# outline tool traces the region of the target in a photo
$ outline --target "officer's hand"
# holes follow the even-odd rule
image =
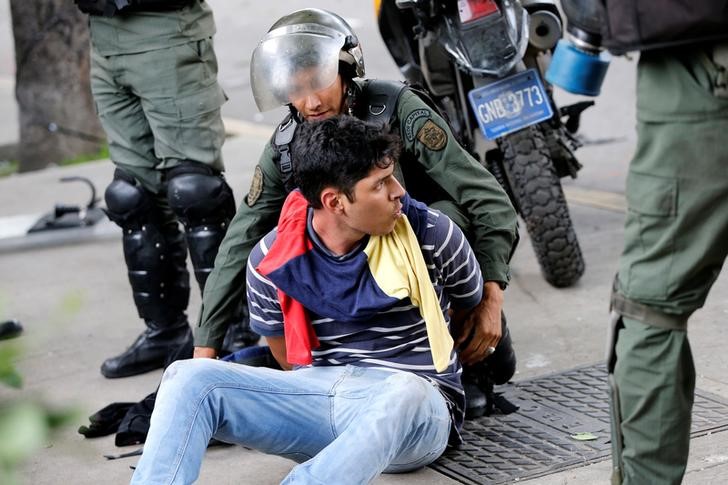
[[[194,347],[193,358],[208,358],[215,359],[217,356],[217,352],[214,348],[208,347]]]
[[[456,347],[465,346],[460,350],[459,357],[462,364],[473,364],[482,360],[492,354],[502,336],[501,312],[503,301],[503,291],[497,282],[489,281],[484,284],[484,297],[481,301],[469,314],[463,321],[458,337],[455,343]]]

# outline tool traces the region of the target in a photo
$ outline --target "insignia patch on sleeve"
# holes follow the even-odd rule
[[[415,139],[414,124],[419,118],[429,118],[431,114],[429,110],[425,109],[418,109],[411,112],[406,118],[404,122],[404,130],[406,139],[411,142]]]
[[[438,151],[442,149],[446,146],[448,138],[446,132],[431,120],[428,120],[422,127],[417,134],[417,139],[424,145],[431,150]]]
[[[263,185],[263,174],[260,166],[256,166],[255,169],[254,174],[249,191],[246,197],[246,202],[248,206],[252,207],[257,201],[262,193]]]

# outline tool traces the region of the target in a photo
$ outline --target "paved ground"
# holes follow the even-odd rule
[[[115,447],[112,438],[85,440],[74,429],[90,414],[111,402],[139,400],[155,388],[161,375],[157,372],[121,380],[105,380],[97,370],[103,360],[127,346],[142,329],[134,310],[126,277],[118,229],[106,222],[81,237],[21,239],[14,236],[55,203],[84,203],[88,197],[81,185],[57,183],[61,176],[82,175],[91,178],[101,191],[112,177],[111,163],[104,161],[76,167],[49,170],[0,179],[0,317],[21,318],[27,331],[17,342],[24,351],[18,365],[27,382],[21,396],[34,395],[56,405],[71,405],[79,409],[81,418],[36,454],[22,472],[26,484],[89,483],[127,483],[137,458],[107,461],[101,455],[123,451]],[[603,358],[608,294],[622,240],[623,203],[622,192],[626,165],[634,143],[633,62],[618,60],[613,63],[597,107],[585,115],[582,133],[591,141],[611,139],[611,143],[589,145],[578,152],[584,167],[577,181],[565,183],[572,213],[587,264],[586,274],[574,288],[555,290],[546,284],[540,274],[526,235],[513,260],[513,281],[506,295],[506,307],[519,357],[517,381],[597,362]],[[226,115],[257,122],[271,120],[250,115],[249,94],[245,93],[246,56],[251,47],[237,45],[238,38],[257,38],[272,19],[302,4],[243,2],[246,9],[260,9],[260,15],[239,16],[226,2],[215,0],[221,63],[221,80],[232,95]],[[728,400],[728,388],[725,323],[728,318],[728,276],[723,272],[704,308],[693,317],[690,331],[698,375],[698,387]],[[287,461],[234,447],[209,451],[199,483],[277,484],[292,466]],[[238,200],[247,190],[251,169],[270,130],[253,125],[228,123],[238,135],[227,142],[225,149],[228,177]],[[728,433],[718,433],[693,440],[686,484],[728,483]],[[16,141],[15,107],[12,95],[12,56],[8,47],[9,29],[0,21],[0,145]],[[558,484],[608,483],[610,464],[606,461],[528,481],[524,483]],[[428,469],[413,474],[381,477],[379,484],[451,484],[449,479]],[[365,43],[373,75],[392,77],[381,54],[370,49],[377,41]],[[194,294],[188,310],[192,319],[197,315],[199,295]],[[0,401],[19,394],[0,388]],[[0,20],[7,22],[7,4],[0,3]],[[362,28],[371,24],[365,13],[358,14]],[[337,2],[319,1],[324,6],[336,8]],[[571,98],[559,92],[562,102]]]
[[[97,371],[102,360],[127,346],[142,328],[132,307],[117,228],[104,222],[85,241],[56,245],[51,240],[0,238],[0,314],[21,319],[28,330],[18,342],[25,350],[18,367],[26,378],[26,387],[22,394],[40,396],[50,403],[75,405],[84,417],[111,402],[138,400],[154,389],[160,376],[158,372],[120,380],[105,380]],[[541,278],[527,238],[518,250],[513,263],[514,280],[507,293],[506,308],[520,359],[516,381],[599,361],[603,356],[608,289],[621,243],[622,213],[572,201],[572,212],[589,269],[576,287],[560,290],[549,287]],[[29,462],[23,474],[28,484],[85,483],[125,483],[136,458],[107,461],[101,455],[122,451],[114,447],[112,437],[87,440],[76,434],[74,425],[54,439]],[[111,179],[111,164],[104,161],[71,168],[57,169],[0,179],[0,229],[23,223],[22,214],[38,214],[50,208],[54,202],[83,202],[88,196],[72,184],[58,184],[58,178],[65,175],[84,175],[103,187]],[[728,311],[728,278],[724,275],[718,282],[704,310],[695,315],[691,331],[699,378],[698,387],[728,399],[727,359],[725,352],[725,322]],[[291,466],[287,461],[236,448],[211,450],[205,462],[200,483],[232,483],[277,484]],[[728,479],[728,432],[694,440],[687,483],[720,483]],[[230,181],[239,200],[248,187],[252,153],[257,153],[264,142],[266,130],[237,125],[243,135],[228,140],[225,149]],[[540,478],[531,483],[607,483],[609,462],[601,463]],[[413,474],[382,477],[378,483],[454,483],[429,469]],[[597,200],[593,192],[577,185],[570,189],[589,204]],[[193,295],[189,313],[195,316],[199,303],[199,295]],[[1,389],[0,399],[13,395],[8,390]]]

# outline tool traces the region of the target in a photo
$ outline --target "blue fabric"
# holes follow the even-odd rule
[[[306,368],[288,372],[252,367],[207,359],[195,359],[173,363],[164,374],[143,454],[134,473],[132,484],[187,484],[196,481],[209,440],[213,437],[224,442],[235,443],[299,461],[283,482],[287,484],[368,484],[383,472],[404,472],[422,467],[437,459],[446,447],[450,425],[450,414],[445,400],[435,385],[411,373],[350,366]],[[232,481],[244,477],[228,477]]]
[[[460,380],[461,369],[456,353],[452,352],[449,368],[444,372],[437,372],[432,361],[425,325],[418,308],[405,298],[389,311],[377,313],[364,323],[333,319],[318,312],[318,305],[306,309],[320,344],[312,353],[314,367],[335,366],[347,364],[365,367],[384,367],[412,372],[436,383],[450,404],[453,426],[450,444],[460,443],[459,431],[464,419],[465,399]],[[475,257],[462,232],[451,220],[437,211],[430,210],[425,213],[426,219],[413,218],[411,224],[421,243],[422,253],[446,320],[448,308],[469,309],[478,304],[482,297],[481,273]],[[279,336],[284,334],[284,323],[276,287],[254,270],[278,236],[275,230],[265,236],[251,253],[248,266],[247,283],[251,328],[263,336]],[[312,251],[337,259],[312,236]]]
[[[384,293],[377,284],[370,270],[366,253],[357,250],[345,258],[331,258],[326,252],[310,250],[289,260],[277,269],[267,274],[268,278],[281,290],[307,308],[315,308],[317,313],[339,321],[362,322],[370,320],[374,315],[392,308],[401,301]],[[416,236],[422,242],[426,234],[428,211],[425,205],[406,196],[401,199],[403,206],[402,211],[408,218]]]

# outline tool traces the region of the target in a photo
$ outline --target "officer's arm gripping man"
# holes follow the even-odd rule
[[[207,280],[204,290],[199,322],[195,332],[195,357],[214,357],[221,346],[231,319],[235,314],[235,309],[245,297],[246,284],[245,280],[247,259],[251,251],[261,238],[275,227],[286,195],[278,167],[274,161],[274,150],[270,142],[265,148],[255,169],[249,193],[243,199],[220,246],[215,262],[214,268]]]
[[[428,107],[417,95],[408,90],[401,94],[397,109],[401,135],[405,150],[414,154],[430,178],[440,186],[467,217],[470,226],[465,232],[471,236],[471,243],[482,272],[484,281],[493,281],[506,285],[510,280],[509,261],[518,239],[517,215],[505,192],[492,175],[469,154],[456,140],[445,121]]]
[[[462,345],[471,334],[472,339],[461,348],[460,357],[463,363],[470,364],[481,360],[488,355],[487,348],[496,346],[501,337],[501,314],[503,298],[503,291],[510,278],[509,261],[518,240],[516,213],[505,192],[493,176],[468,153],[453,136],[446,122],[434,112],[414,93],[405,90],[399,99],[397,112],[401,135],[406,150],[413,154],[428,176],[447,193],[465,219],[460,225],[469,238],[482,272],[485,283],[484,297],[480,304],[461,321],[457,344]]]

